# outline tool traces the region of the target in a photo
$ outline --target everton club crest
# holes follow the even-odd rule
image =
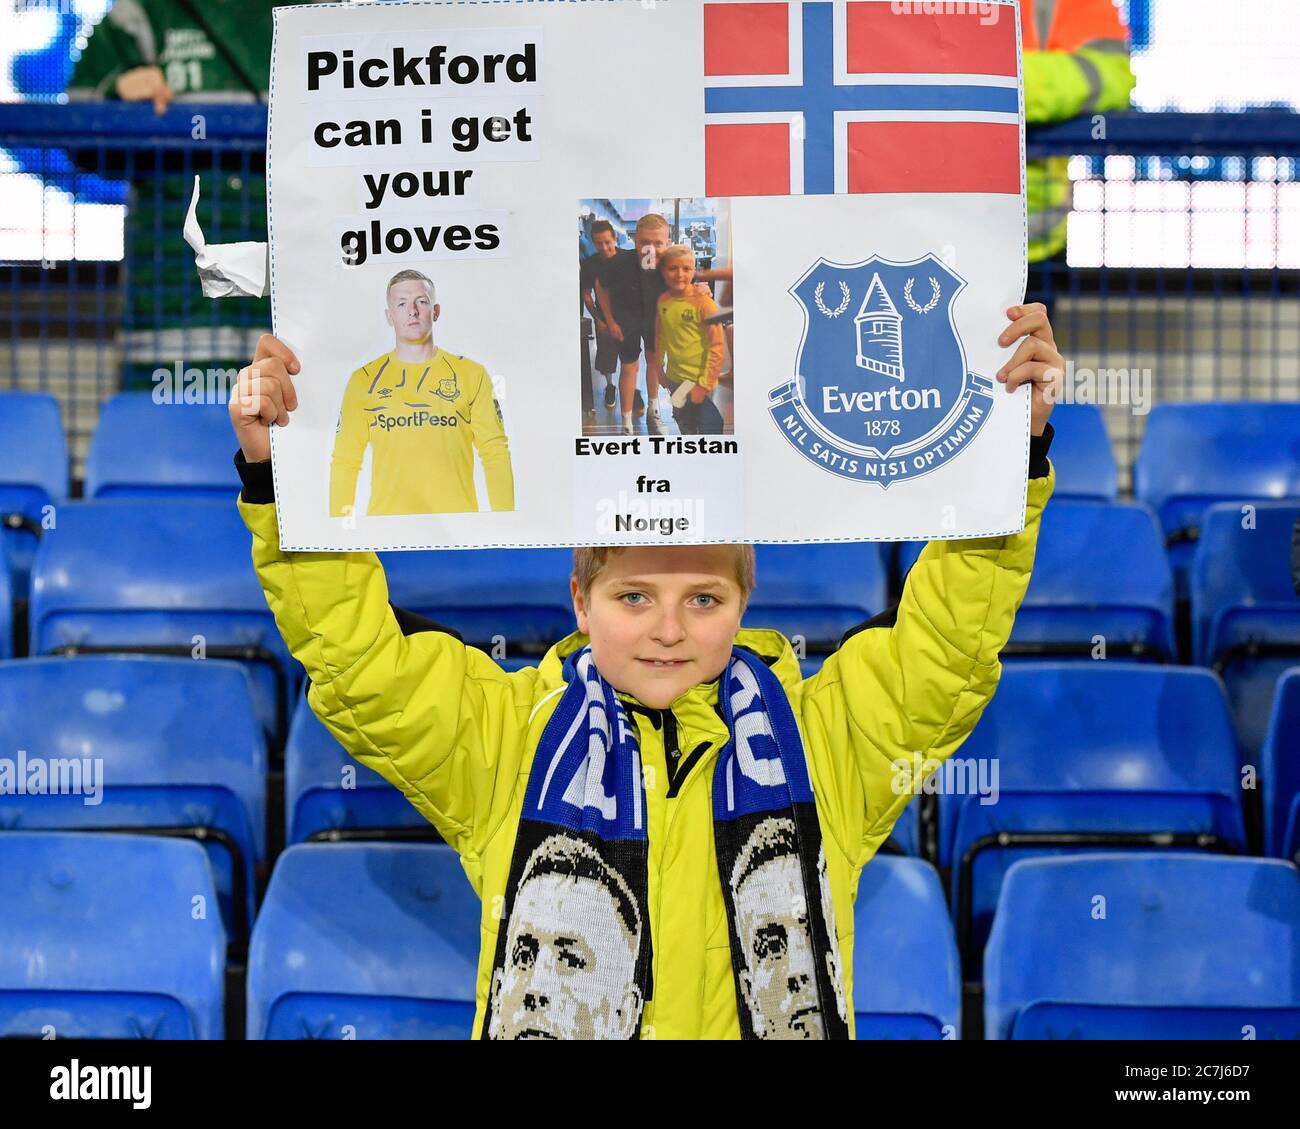
[[[920,476],[955,459],[969,444],[992,413],[992,381],[969,371],[952,315],[953,304],[966,282],[932,254],[901,264],[874,256],[858,264],[843,265],[819,259],[790,290],[805,312],[805,329],[794,378],[769,392],[769,411],[778,428],[803,456],[839,476],[882,485]]]

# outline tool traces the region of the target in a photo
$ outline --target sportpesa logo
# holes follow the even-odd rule
[[[769,392],[769,412],[784,436],[806,458],[839,477],[888,485],[927,473],[958,455],[986,422],[992,408],[992,381],[967,370],[963,346],[953,321],[952,306],[966,281],[932,254],[905,263],[874,257],[849,266],[820,259],[789,289],[805,313],[805,331],[797,359],[796,377]]]
[[[371,420],[371,426],[376,427],[386,432],[398,429],[447,426],[452,427],[458,426],[458,419],[456,415],[437,415],[423,409],[401,414],[385,412],[377,415]]]

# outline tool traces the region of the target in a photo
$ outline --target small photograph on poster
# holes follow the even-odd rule
[[[330,464],[329,505],[331,517],[459,513],[514,510],[513,470],[504,421],[491,376],[476,357],[485,342],[441,340],[437,331],[442,297],[432,275],[423,269],[407,268],[385,277],[383,288],[357,316],[373,322],[372,348],[365,357],[354,358],[339,408]],[[481,506],[475,479],[476,450],[489,506]],[[361,469],[369,455],[368,497]]]
[[[579,279],[581,306],[579,377],[581,432],[587,436],[634,435],[730,435],[734,433],[733,294],[730,201],[725,198],[582,199],[578,205]]]

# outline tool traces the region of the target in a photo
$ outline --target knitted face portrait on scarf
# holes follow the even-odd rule
[[[507,927],[504,970],[493,976],[491,1039],[629,1039],[637,1031],[643,1002],[633,980],[643,930],[639,912],[626,882],[585,842],[559,833],[544,840],[530,856]]]
[[[825,1034],[816,985],[815,953],[805,900],[793,820],[773,817],[758,824],[736,860],[731,881],[738,931],[746,966],[738,977],[755,1033],[760,1038],[824,1038]],[[844,1004],[839,992],[838,943],[827,957],[830,975],[837,988],[837,1008],[844,1019]],[[824,874],[824,852],[819,853],[819,872]],[[824,900],[830,892],[827,883],[820,890]]]

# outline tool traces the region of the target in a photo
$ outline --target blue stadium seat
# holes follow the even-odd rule
[[[835,650],[845,632],[884,610],[888,605],[888,576],[879,544],[867,542],[794,545],[760,545],[756,547],[756,587],[748,604],[744,620],[745,627],[775,629],[793,640],[802,637],[809,655],[823,656]]]
[[[853,985],[856,1039],[955,1039],[960,1035],[961,983],[957,951],[939,877],[932,865],[917,859],[876,857],[862,869],[855,907],[855,933]]]
[[[317,838],[358,838],[375,839],[422,837],[439,838],[433,826],[413,807],[402,792],[372,770],[350,756],[312,712],[305,695],[300,695],[285,750],[285,791],[287,842],[293,844]],[[350,768],[354,775],[345,782],[344,771]]]
[[[909,571],[919,557],[927,542],[923,541],[895,542],[891,547],[895,555],[899,580],[904,582]]]
[[[232,935],[245,939],[254,914],[254,865],[265,857],[266,753],[262,731],[255,718],[247,673],[239,665],[222,661],[128,656],[32,659],[0,663],[0,749],[23,750],[28,767],[40,762],[48,780],[76,772],[77,791],[63,794],[0,794],[0,831],[186,828],[206,847],[214,871],[223,917]],[[86,792],[97,779],[94,797]]]
[[[86,498],[147,497],[162,499],[178,497],[202,497],[232,500],[241,486],[232,460],[236,449],[226,404],[156,404],[150,392],[127,392],[112,397],[103,404],[86,463]]]
[[[1086,857],[1028,860],[1017,863],[1007,874],[984,961],[986,1039],[1241,1039],[1249,1026],[1256,1038],[1300,1038],[1300,979],[1296,975],[1296,938],[1300,931],[1300,872],[1284,861],[1176,854],[1111,853]]]
[[[1264,804],[1264,849],[1267,854],[1300,862],[1300,667],[1289,670],[1279,679],[1260,758]]]
[[[33,568],[30,634],[32,655],[108,652],[149,652],[189,656],[202,646],[208,658],[232,658],[245,663],[252,675],[258,715],[269,732],[281,735],[287,727],[287,702],[302,673],[281,639],[250,562],[250,538],[232,501],[184,499],[163,505],[146,498],[68,504],[60,508],[57,527],[44,537]]]
[[[56,1038],[222,1039],[224,1034],[223,987],[226,936],[215,907],[216,894],[204,852],[196,843],[155,837],[34,831],[0,836],[0,1037],[40,1038],[52,1032]]]
[[[1052,424],[1055,432],[1049,457],[1057,471],[1053,499],[1086,499],[1100,501],[1116,501],[1118,486],[1117,468],[1110,440],[1100,408],[1091,404],[1059,404],[1053,409]]]
[[[425,616],[458,632],[467,643],[488,650],[507,671],[536,663],[552,644],[577,629],[568,585],[572,571],[572,552],[564,549],[519,549],[508,552],[492,550],[459,550],[381,553],[393,605]]]
[[[1294,438],[1300,434],[1300,403],[1242,401],[1160,404],[1151,411],[1134,469],[1134,495],[1155,510],[1167,539],[1180,599],[1185,594],[1187,576],[1204,510],[1213,503],[1226,501],[1300,498],[1300,448]]]
[[[1236,740],[1223,684],[1209,671],[1110,660],[1106,662],[1007,664],[997,692],[971,735],[944,771],[946,788],[939,792],[939,864],[949,869],[959,940],[970,976],[977,975],[977,963],[1008,868],[1020,859],[1096,852],[1099,847],[1186,846],[1192,849],[1246,851]],[[1017,841],[995,842],[998,835],[1017,836]],[[1178,834],[1176,844],[1156,837]]]
[[[451,848],[441,844],[302,844],[289,847],[278,859],[254,930],[248,965],[248,1039],[464,1039],[471,1033],[480,931],[480,904]]]
[[[0,431],[5,437],[4,459],[0,461],[0,539],[6,571],[12,574],[14,595],[25,596],[31,564],[41,534],[45,507],[65,501],[69,490],[68,455],[58,401],[52,396],[37,392],[5,391],[0,392]]]
[[[1032,579],[1014,626],[1006,653],[1031,657],[1058,654],[1091,655],[1095,636],[1105,637],[1108,659],[1127,655],[1171,661],[1176,654],[1173,630],[1172,578],[1152,511],[1142,505],[1054,500],[1044,510]]]
[[[1008,659],[1091,658],[1096,635],[1105,637],[1107,658],[1130,656],[1144,660],[1171,661],[1175,656],[1172,580],[1158,527],[1151,512],[1143,505],[1053,499],[1043,513],[1032,579],[1003,656]],[[904,576],[920,555],[925,543],[909,542],[899,544],[900,571]]]
[[[1291,533],[1300,511],[1300,503],[1257,503],[1244,515],[1241,502],[1214,505],[1205,511],[1190,580],[1192,626],[1196,661],[1220,671],[1227,686],[1243,747],[1252,756],[1262,741],[1277,680],[1283,671],[1300,661],[1300,605],[1289,570]]]
[[[919,815],[922,797],[914,797],[913,801],[905,808],[893,828],[885,846],[886,853],[894,853],[917,857],[921,857],[921,832]]]

